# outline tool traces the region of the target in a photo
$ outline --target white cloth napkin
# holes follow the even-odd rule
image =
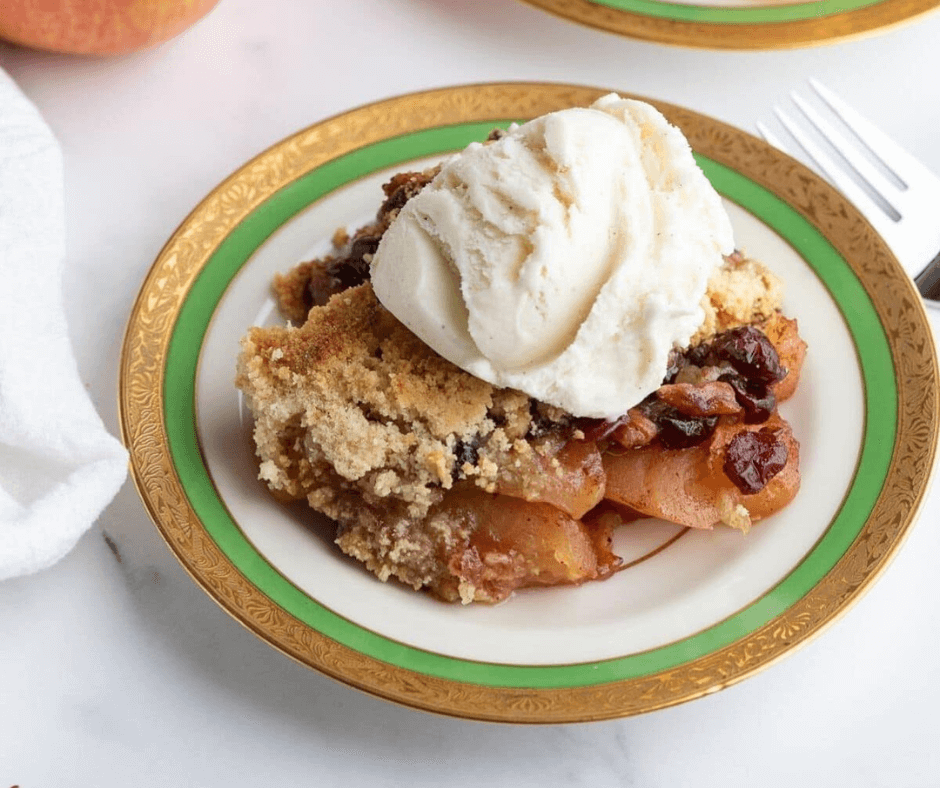
[[[121,444],[106,431],[80,381],[67,332],[62,293],[64,246],[63,170],[59,146],[35,107],[27,100],[8,76],[0,69],[0,579],[34,572],[49,566],[70,550],[117,492],[127,474],[127,455]]]

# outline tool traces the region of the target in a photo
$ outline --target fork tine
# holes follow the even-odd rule
[[[857,151],[855,144],[849,140],[798,95],[794,93],[790,96],[797,107],[816,129],[839,153],[850,167],[878,194],[886,201],[895,212],[894,219],[899,218],[902,201],[898,188],[885,177]]]
[[[890,170],[909,187],[918,181],[936,182],[936,177],[932,172],[852,107],[847,104],[824,85],[814,78],[809,78],[809,84],[822,99],[886,166]]]
[[[782,152],[787,153],[786,148],[783,142],[764,124],[760,122],[756,122],[756,128],[765,141]]]
[[[884,210],[855,181],[848,177],[824,150],[814,142],[781,110],[775,107],[774,111],[780,121],[797,142],[812,159],[828,180],[863,211],[871,223],[881,235],[888,237],[892,235],[895,227],[895,222],[885,214]]]

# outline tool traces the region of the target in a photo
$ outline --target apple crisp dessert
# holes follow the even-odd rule
[[[579,583],[611,576],[621,562],[611,549],[612,529],[636,517],[654,517],[698,529],[724,524],[743,530],[785,506],[799,489],[799,446],[777,408],[797,387],[805,349],[795,322],[780,314],[781,284],[763,265],[735,252],[711,278],[703,304],[706,319],[688,348],[673,351],[662,387],[615,420],[578,418],[516,390],[494,386],[467,373],[435,353],[380,304],[369,281],[369,264],[382,236],[400,209],[434,177],[434,171],[398,174],[384,187],[385,199],[374,222],[349,237],[338,233],[334,254],[300,265],[273,284],[288,326],[253,327],[243,339],[236,380],[253,414],[260,477],[281,501],[302,499],[337,523],[336,544],[383,580],[393,578],[449,601],[502,601],[517,588]]]

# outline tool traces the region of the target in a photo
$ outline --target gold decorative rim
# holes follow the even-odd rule
[[[782,6],[757,3],[747,7],[698,6],[664,2],[660,4],[661,14],[625,10],[589,0],[522,0],[529,4],[565,19],[608,32],[648,41],[694,48],[767,50],[795,48],[828,43],[864,36],[909,22],[937,8],[939,0],[885,0],[849,10],[830,12],[789,19],[747,21],[755,10],[771,10]],[[697,8],[699,18],[677,18],[676,12],[685,8]],[[804,3],[821,9],[820,3]]]
[[[608,91],[590,87],[541,83],[500,83],[463,86],[411,94],[360,107],[314,125],[278,143],[239,169],[209,194],[173,234],[151,268],[131,312],[122,352],[119,399],[123,439],[130,450],[133,476],[146,509],[184,568],[235,619],[290,657],[350,685],[398,703],[435,712],[483,720],[542,723],[603,719],[645,712],[697,698],[733,684],[767,666],[811,638],[847,609],[878,577],[901,544],[922,501],[936,453],[940,407],[937,364],[929,325],[917,292],[879,236],[846,199],[802,165],[742,131],[680,107],[646,99],[682,129],[697,152],[740,173],[782,199],[824,234],[864,284],[887,335],[898,389],[897,439],[881,494],[858,537],[833,568],[808,594],[763,626],[731,644],[685,664],[643,677],[584,687],[539,689],[487,686],[439,678],[385,663],[334,641],[287,613],[244,577],[207,532],[187,496],[170,453],[164,409],[165,369],[172,331],[188,293],[215,250],[246,217],[274,193],[322,165],[355,150],[402,134],[458,123],[532,117],[569,106],[585,106]]]

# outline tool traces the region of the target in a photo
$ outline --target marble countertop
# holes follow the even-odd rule
[[[705,786],[823,784],[866,786],[928,786],[940,784],[938,652],[940,648],[940,491],[936,485],[906,545],[873,589],[821,637],[745,682],[692,703],[626,720],[561,726],[511,727],[437,717],[374,699],[288,660],[224,614],[192,581],[168,551],[129,482],[69,556],[46,572],[0,584],[0,787],[323,785]],[[268,146],[308,124],[363,103],[422,88],[491,80],[545,80],[600,85],[676,103],[749,130],[809,76],[819,76],[939,173],[940,14],[856,41],[783,52],[696,51],[634,41],[569,23],[514,0],[463,3],[458,0],[284,0],[278,4],[224,0],[205,20],[172,42],[141,54],[115,58],[79,58],[0,46],[0,64],[38,106],[60,141],[65,155],[68,253],[64,288],[79,371],[107,425],[118,433],[116,386],[122,333],[137,289],[164,241],[195,204],[231,171]]]

